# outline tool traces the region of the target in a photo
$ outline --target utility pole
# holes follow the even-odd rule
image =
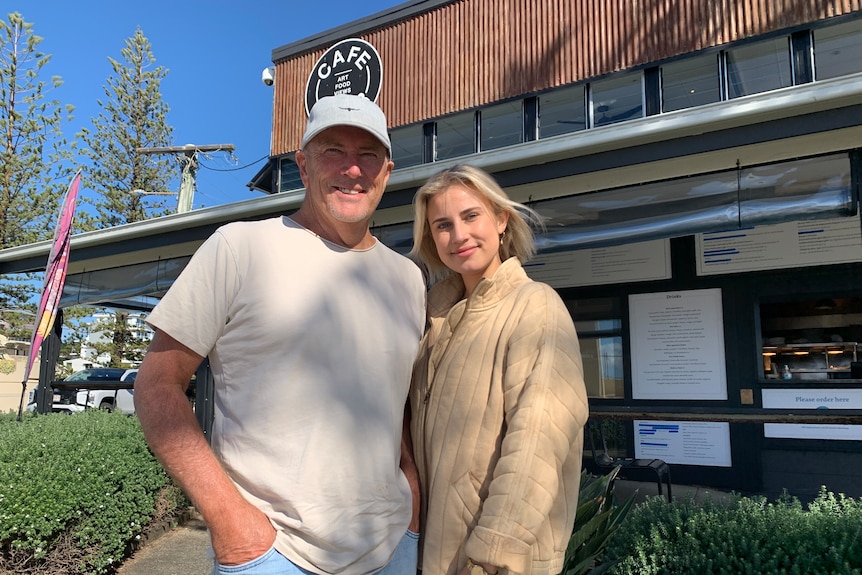
[[[196,174],[198,167],[197,154],[201,152],[234,151],[235,146],[231,144],[207,145],[201,145],[188,144],[183,146],[179,146],[144,148],[138,148],[137,152],[143,154],[180,154],[181,178],[178,200],[177,213],[187,212],[192,210]]]

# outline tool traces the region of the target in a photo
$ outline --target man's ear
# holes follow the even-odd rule
[[[305,155],[301,149],[295,153],[295,161],[299,169],[299,174],[304,186],[307,188],[308,187],[307,174],[307,169],[306,165],[307,159]]]

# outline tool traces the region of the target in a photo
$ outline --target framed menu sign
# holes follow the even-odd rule
[[[696,234],[697,258],[697,274],[703,276],[739,272],[758,271],[862,261],[862,233],[859,215],[852,217],[796,221],[754,227],[725,232]]]
[[[558,252],[538,254],[523,266],[532,279],[546,283],[556,288],[597,285],[665,279],[671,278],[670,240],[662,239],[601,248],[588,248]]]
[[[632,395],[634,399],[708,400],[727,400],[727,390],[721,295],[720,288],[629,295],[632,357]]]

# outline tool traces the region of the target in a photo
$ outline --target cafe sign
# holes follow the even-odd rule
[[[379,54],[371,44],[359,38],[350,38],[337,43],[328,49],[318,60],[308,78],[306,89],[306,113],[308,113],[319,98],[340,94],[350,94],[363,96],[375,102],[379,94],[382,78],[382,64]]]

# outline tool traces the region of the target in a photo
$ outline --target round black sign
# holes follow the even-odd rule
[[[320,58],[309,76],[306,89],[306,114],[321,97],[344,93],[364,96],[372,101],[377,101],[382,79],[382,64],[379,54],[371,44],[358,38],[351,38],[339,42],[328,49]]]

